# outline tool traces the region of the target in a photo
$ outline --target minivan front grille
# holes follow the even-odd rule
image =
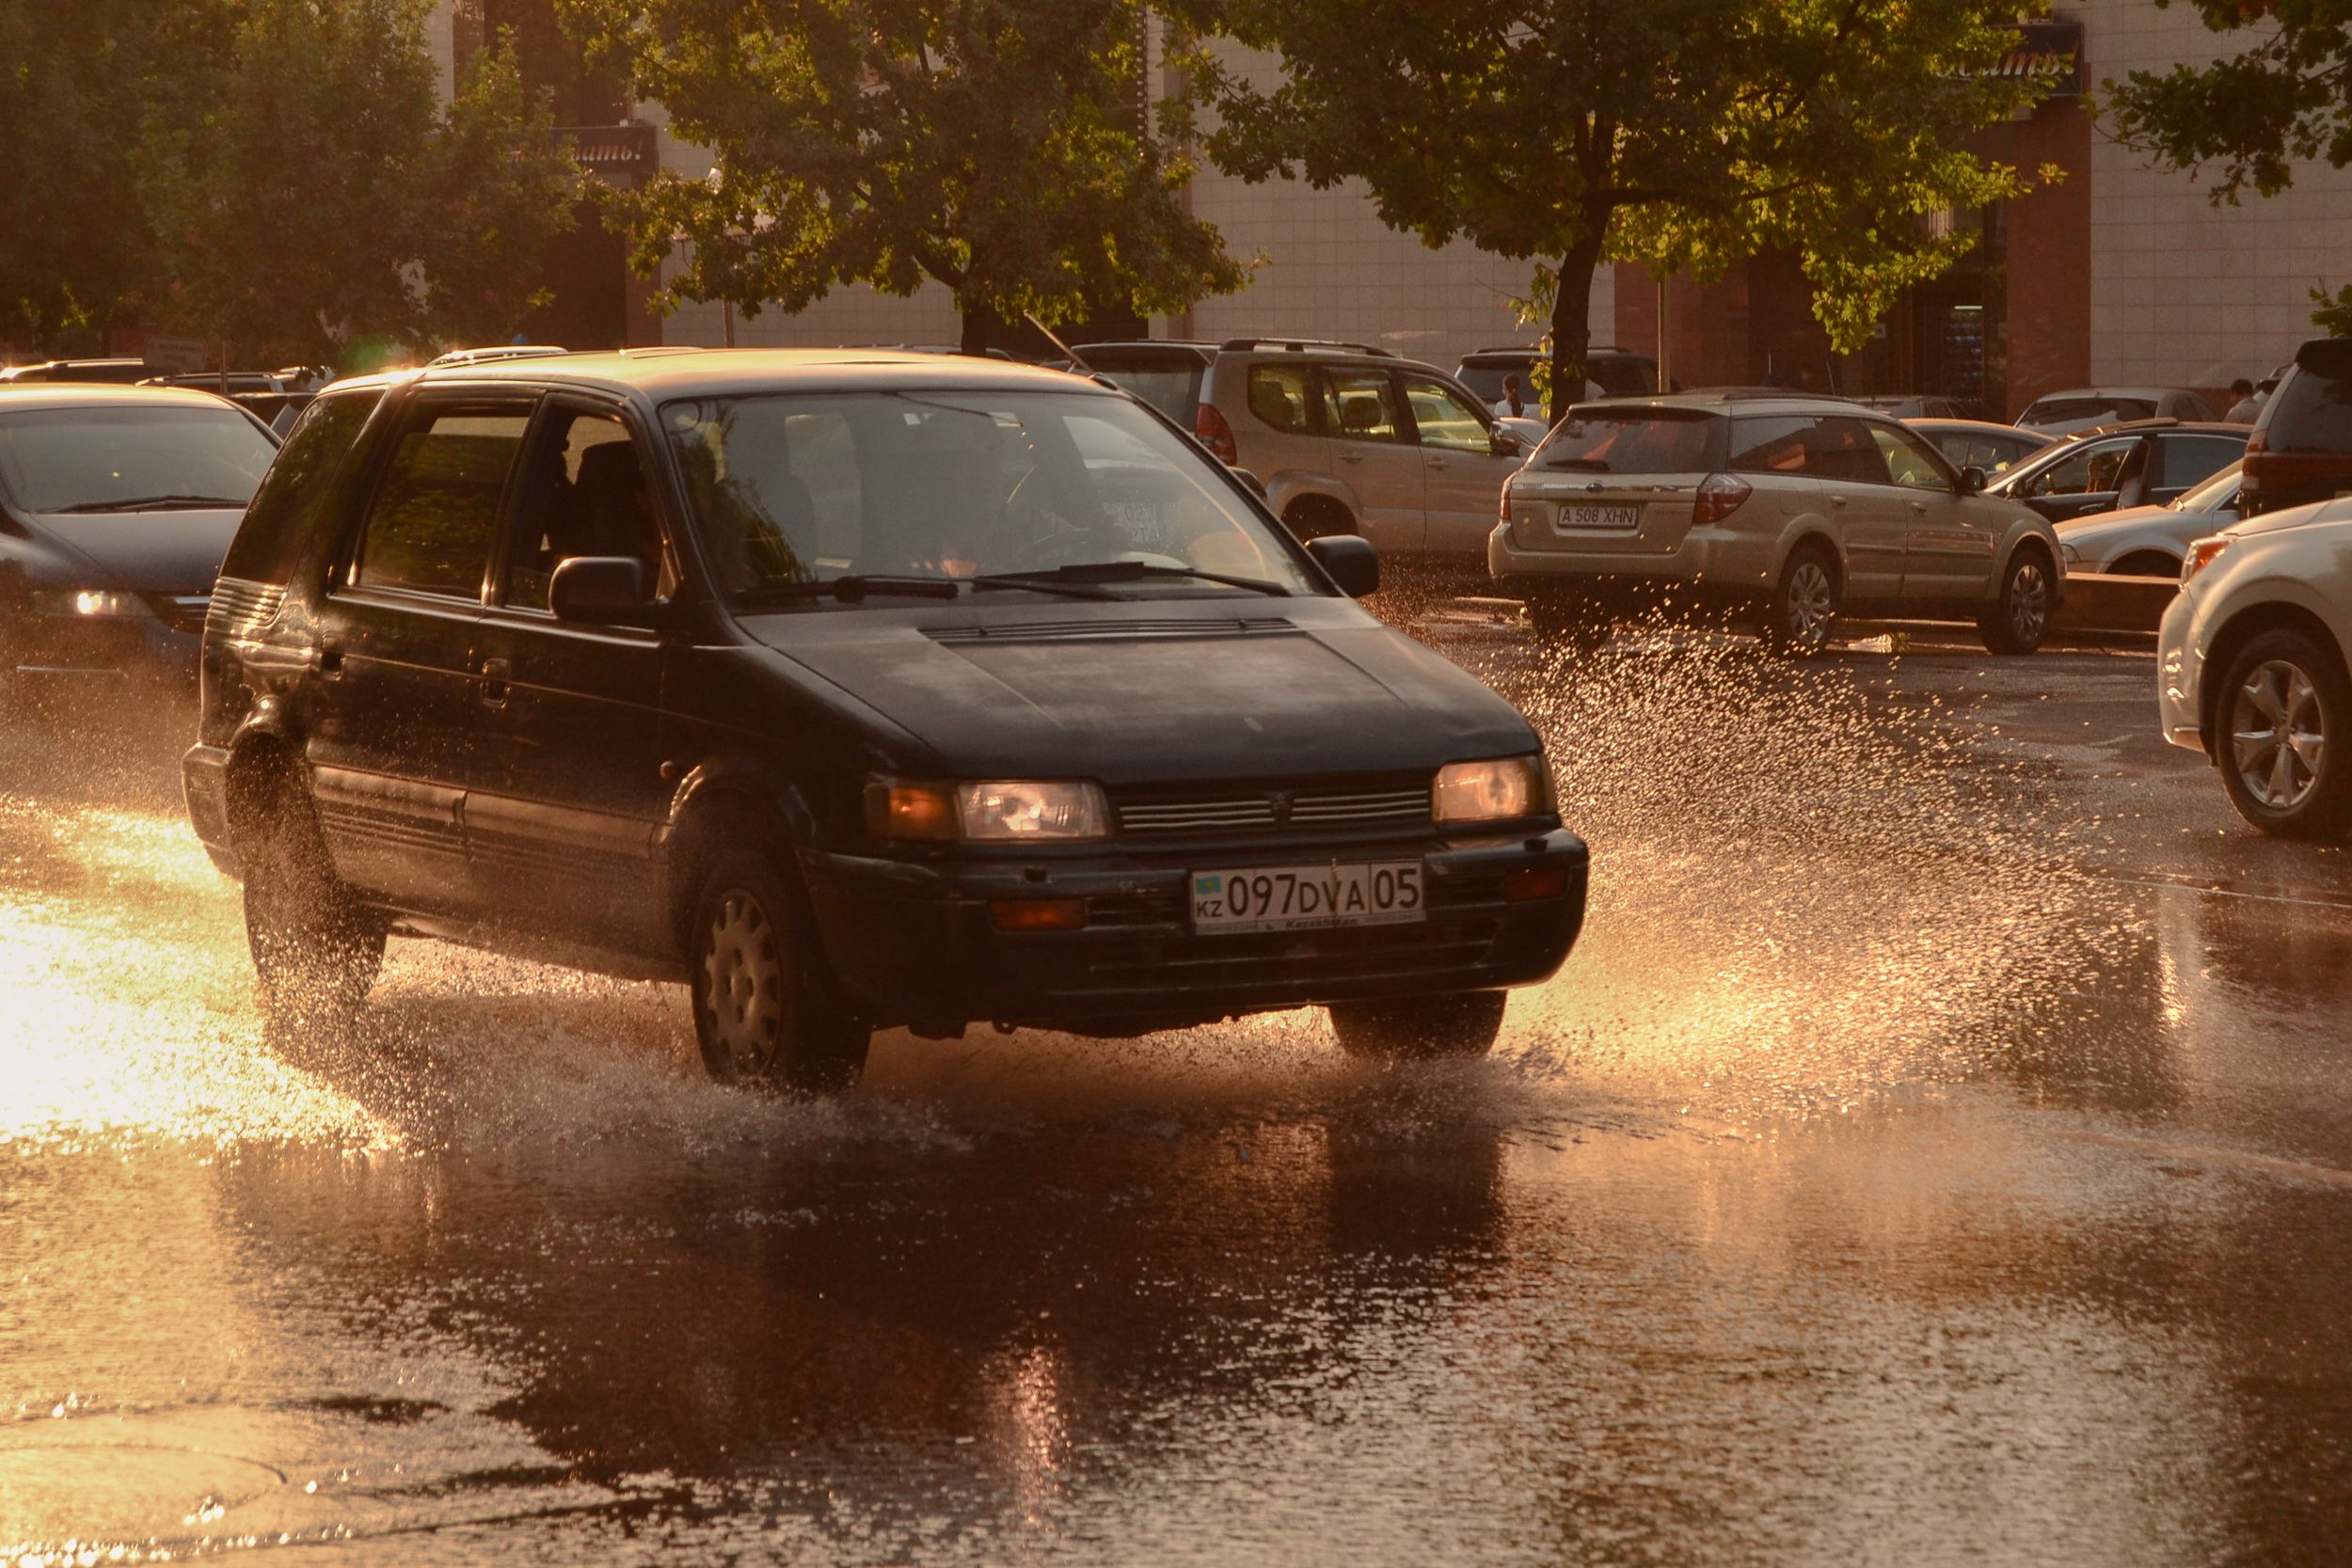
[[[1379,784],[1355,787],[1322,785],[1299,789],[1209,787],[1179,793],[1155,791],[1116,801],[1120,831],[1140,837],[1263,833],[1278,832],[1340,832],[1421,828],[1431,821],[1431,793],[1426,783],[1407,787],[1393,780]]]

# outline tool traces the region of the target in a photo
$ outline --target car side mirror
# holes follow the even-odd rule
[[[1380,569],[1377,554],[1371,543],[1357,535],[1329,535],[1307,541],[1306,549],[1336,585],[1350,597],[1360,598],[1373,594],[1380,588]]]
[[[1232,475],[1262,500],[1269,500],[1267,488],[1264,483],[1254,471],[1245,467],[1228,466]]]
[[[1978,495],[1983,491],[1987,483],[1987,476],[1981,467],[1972,465],[1962,468],[1959,477],[1959,493],[1963,498]]]
[[[644,563],[632,557],[575,557],[558,563],[548,586],[548,607],[559,620],[606,625],[644,624],[648,597]]]
[[[1517,456],[1521,452],[1524,443],[1517,433],[1498,428],[1490,432],[1490,451],[1493,455],[1503,457]]]

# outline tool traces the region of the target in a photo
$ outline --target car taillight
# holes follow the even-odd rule
[[[1730,474],[1717,473],[1708,476],[1698,488],[1692,517],[1693,526],[1702,526],[1722,521],[1731,515],[1753,493],[1752,486],[1745,481]]]
[[[2257,429],[2250,434],[2244,449],[2246,454],[2250,455],[2267,451],[2266,431]]]
[[[1238,448],[1232,430],[1220,413],[1210,404],[1203,402],[1198,405],[1195,433],[1198,439],[1219,460],[1229,465],[1238,465]]]

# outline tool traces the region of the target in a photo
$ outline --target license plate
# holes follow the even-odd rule
[[[1200,933],[1235,934],[1412,923],[1424,920],[1423,868],[1418,861],[1194,872],[1191,879],[1192,927]]]
[[[1110,510],[1115,520],[1124,528],[1155,530],[1159,522],[1159,507],[1152,502],[1121,501],[1112,503]]]
[[[1638,527],[1640,509],[1635,506],[1581,505],[1561,505],[1556,519],[1556,526],[1563,531],[1632,531]]]

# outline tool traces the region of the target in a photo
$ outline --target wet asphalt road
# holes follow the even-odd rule
[[[833,1106],[772,1104],[699,1083],[678,995],[400,942],[359,1040],[264,1040],[230,887],[215,877],[177,815],[171,740],[0,743],[0,1564],[298,1545],[303,1562],[2072,1563],[2342,1562],[2352,1534],[2352,881],[2344,851],[2266,843],[2238,825],[2204,767],[2153,738],[2147,655],[2092,651],[2003,662],[1955,645],[1772,668],[1733,646],[1632,641],[1576,668],[1546,668],[1510,635],[1455,623],[1431,633],[1536,715],[1597,872],[1587,940],[1549,987],[1518,995],[1493,1061],[1381,1073],[1341,1059],[1316,1016],[1288,1015],[1141,1042],[884,1037],[866,1087]]]

